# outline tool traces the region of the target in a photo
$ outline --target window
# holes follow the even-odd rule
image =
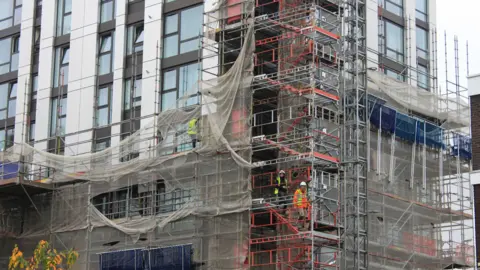
[[[0,40],[0,51],[2,52],[0,55],[0,74],[4,74],[18,69],[19,51],[19,43],[20,39],[19,35],[14,37],[11,37]],[[8,51],[10,53],[4,53]]]
[[[198,90],[199,70],[199,63],[193,63],[187,65],[167,70],[163,72],[163,83],[161,101],[161,110],[165,110],[173,108],[190,106],[198,103]]]
[[[115,17],[115,1],[113,0],[101,0],[100,13],[100,23],[102,23],[113,20]]]
[[[50,136],[55,136],[59,135],[60,136],[65,134],[66,121],[67,105],[67,97],[66,96],[62,97],[52,98],[51,109],[51,111],[50,116],[51,114],[50,125]]]
[[[56,29],[57,36],[62,36],[70,33],[71,27],[71,22],[72,4],[72,0],[57,0],[57,31]]]
[[[35,27],[34,40],[34,45],[38,45],[37,46],[40,44],[41,32],[41,27]]]
[[[112,72],[113,68],[113,45],[114,35],[113,33],[109,33],[108,35],[101,36],[100,40],[99,57],[99,75],[104,75]]]
[[[0,1],[0,30],[1,30],[5,29],[14,25],[17,25],[21,23],[22,4],[22,0],[4,0]]]
[[[186,53],[191,51],[198,50],[200,41],[199,37],[202,31],[203,17],[203,5],[189,8],[176,13],[167,15],[164,28],[164,46],[163,57],[166,58],[180,54]]]
[[[416,35],[417,57],[419,57],[423,58],[427,60],[429,55],[428,50],[428,32],[425,30],[417,26],[416,29]]]
[[[125,84],[124,95],[124,111],[129,111],[133,106],[134,110],[135,108],[139,108],[141,105],[142,82],[142,81],[141,77],[137,79],[135,79],[133,85],[131,80],[126,80]]]
[[[403,0],[382,0],[382,8],[399,16],[403,16]]]
[[[38,88],[38,75],[36,74],[32,76],[32,86],[31,84],[32,89],[31,96],[31,100],[36,100],[37,96]]]
[[[107,149],[109,146],[110,148],[110,138],[105,138],[107,139],[102,139],[96,140],[94,144],[94,148],[93,150],[94,152],[98,152]]]
[[[142,52],[143,50],[144,32],[144,28],[143,24],[139,25],[128,26],[127,39],[127,53],[125,54],[129,55],[135,52]]]
[[[58,87],[62,85],[68,84],[68,80],[69,54],[69,47],[60,47],[56,49],[55,63],[54,82],[54,87]]]
[[[420,65],[418,65],[417,70],[417,86],[424,89],[429,90],[429,83],[428,68],[424,66]]]
[[[17,84],[16,82],[14,83],[9,83],[1,84],[0,87],[0,120],[2,120],[11,117],[15,117],[16,111],[16,104],[17,88]]]
[[[157,184],[157,210],[156,212],[161,214],[175,211],[180,209],[186,203],[193,199],[194,190],[192,189],[186,190],[178,188],[167,193],[166,194],[165,185],[159,187]]]
[[[31,142],[35,140],[35,130],[36,124],[35,126],[35,121],[31,121],[29,128],[29,141]]]
[[[404,28],[389,21],[384,20],[380,20],[379,43],[379,50],[389,58],[396,61],[400,63],[404,63]]]
[[[428,10],[427,0],[416,0],[416,18],[425,22],[429,21],[428,20],[427,18]]]
[[[96,121],[95,126],[98,126],[96,127],[107,125],[111,123],[112,115],[112,85],[106,85],[108,86],[104,86],[100,87],[97,91],[96,110],[95,116]]]
[[[7,128],[5,132],[5,129],[0,129],[0,151],[3,151],[9,147],[13,146],[14,142],[14,129],[13,127],[11,128]]]
[[[385,69],[384,71],[386,75],[397,80],[401,81],[405,81],[405,79],[404,75],[400,73],[389,69]]]

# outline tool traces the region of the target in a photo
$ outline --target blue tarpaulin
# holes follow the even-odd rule
[[[370,121],[375,127],[380,128],[384,131],[391,133],[395,133],[395,128],[396,112],[395,110],[381,105],[379,104],[372,104],[370,108]]]
[[[19,170],[19,164],[17,163],[4,163],[6,164],[0,163],[0,180],[12,179],[13,178],[17,177]]]
[[[402,139],[410,142],[414,142],[415,140],[416,128],[417,124],[417,120],[406,115],[399,113],[396,114],[395,127],[395,135]]]
[[[432,124],[427,122],[421,121],[417,121],[417,127],[416,142],[420,144],[424,144],[430,147],[437,148],[444,148],[443,137],[443,129],[438,126]]]
[[[140,249],[110,252],[100,254],[100,269],[103,270],[190,270],[192,262],[191,258],[192,250],[192,245],[183,245],[181,246],[176,246],[152,249]]]
[[[471,138],[468,137],[457,133],[455,133],[453,137],[452,155],[457,155],[461,157],[461,158],[470,159],[472,158],[472,153]]]

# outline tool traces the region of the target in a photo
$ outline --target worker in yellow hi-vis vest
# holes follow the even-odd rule
[[[198,119],[196,118],[194,118],[190,120],[188,124],[188,128],[187,132],[191,139],[193,148],[196,148],[196,143],[198,139],[197,137],[198,123]]]
[[[287,200],[285,197],[287,196],[288,188],[288,182],[285,171],[284,170],[280,170],[275,180],[274,196],[276,197],[280,208],[286,209],[287,207]]]

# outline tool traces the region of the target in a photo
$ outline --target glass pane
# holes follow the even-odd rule
[[[59,85],[64,85],[68,84],[68,80],[69,70],[68,66],[63,66],[65,67],[61,67],[60,72],[60,78]]]
[[[135,99],[137,97],[141,97],[142,91],[142,79],[137,79],[136,81],[135,79],[135,84],[134,95]]]
[[[110,54],[105,54],[100,56],[99,61],[99,75],[102,75],[107,74],[111,72],[111,54],[109,53]]]
[[[98,93],[97,102],[97,106],[101,106],[108,105],[109,99],[109,87],[105,87],[100,89],[99,89]]]
[[[63,56],[61,64],[68,64],[69,62],[69,48],[64,48],[63,51]]]
[[[130,109],[131,99],[131,80],[126,80],[125,84],[124,93],[124,110],[126,110]]]
[[[6,19],[0,22],[0,30],[2,30],[12,26],[13,20],[12,18],[8,18],[10,19]]]
[[[8,105],[8,110],[7,117],[14,117],[16,114],[16,99],[11,99],[13,100],[9,100]]]
[[[133,36],[134,26],[130,26],[128,29],[127,34],[127,55],[132,54],[133,50]]]
[[[170,91],[172,92],[163,93],[161,99],[161,110],[164,111],[169,110],[167,109],[172,109],[176,107],[176,95],[177,95],[176,91]]]
[[[97,126],[101,126],[108,125],[109,123],[108,119],[109,115],[108,109],[106,106],[105,108],[99,109],[96,112],[96,124]]]
[[[17,83],[13,83],[12,85],[11,83],[10,98],[13,98],[17,96]]]
[[[0,84],[0,110],[3,109],[7,108],[9,84],[7,83],[3,84]]]
[[[113,19],[113,1],[110,2],[104,3],[103,3],[101,7],[101,23],[109,21]]]
[[[181,67],[179,71],[179,97],[183,97],[182,96],[194,94],[198,92],[197,87],[198,89],[198,65],[196,62],[195,64],[191,64],[187,66]]]
[[[11,50],[11,38],[8,38],[0,40],[0,51],[3,53],[0,53],[0,64],[10,63],[10,54],[5,52],[10,52]]]
[[[62,35],[65,35],[70,33],[71,29],[71,15],[68,15],[64,16],[63,24]]]
[[[61,98],[59,111],[60,111],[59,117],[60,116],[65,116],[67,112],[67,98]]]
[[[421,49],[426,50],[428,49],[428,38],[427,31],[419,27],[417,27],[416,30],[417,47]]]
[[[14,129],[7,129],[6,136],[6,148],[7,148],[13,145],[14,141]]]
[[[136,45],[134,50],[135,52],[139,52],[143,51],[143,45],[139,44],[141,45]]]
[[[172,70],[170,71],[164,72],[163,90],[167,90],[176,88],[176,70]]]
[[[4,110],[1,110],[0,113],[0,120],[2,120],[6,119],[7,112],[5,108]]]
[[[68,13],[71,12],[72,6],[72,0],[64,0],[65,2],[65,6],[64,13]]]
[[[30,125],[29,134],[29,140],[35,140],[35,123],[33,123]]]
[[[144,41],[144,27],[142,26],[137,26],[136,31],[136,36],[135,43],[140,43]]]
[[[110,145],[110,141],[108,140],[104,141],[96,142],[95,145],[95,150],[96,152],[101,151],[109,147]]]
[[[398,53],[402,55],[404,54],[404,39],[403,28],[392,23],[387,22],[386,25],[386,40],[387,52],[387,56],[391,57],[397,60],[401,60],[402,56],[399,57],[395,55],[395,53],[389,55],[388,50],[391,50]]]
[[[183,41],[180,45],[180,52],[181,54],[184,53],[196,50],[200,49],[199,48],[199,39],[195,39],[190,41],[184,42]]]
[[[173,33],[178,31],[178,14],[174,14],[174,15],[167,16],[165,24],[165,34],[163,35],[169,35],[167,34]]]
[[[422,13],[418,11],[416,11],[416,18],[418,18],[418,19],[426,22],[427,21],[427,17],[426,14]]]
[[[427,89],[428,89],[428,72],[426,67],[418,65],[418,80],[417,85],[422,88]]]
[[[111,51],[112,43],[112,38],[109,34],[108,36],[104,36],[102,37],[101,46],[100,52],[102,53],[106,52]]]
[[[178,35],[175,35],[171,36],[164,38],[164,58],[166,58],[177,55],[178,53]]]
[[[64,135],[66,131],[66,117],[63,117],[59,119],[60,125],[60,131],[59,135]]]
[[[21,17],[22,11],[22,7],[17,7],[16,9],[15,7],[14,16],[14,25],[17,25],[21,23]]]
[[[16,54],[12,54],[11,62],[10,71],[13,71],[18,70],[19,60],[19,53],[14,53]]]
[[[1,65],[0,66],[0,74],[4,74],[9,72],[10,70],[10,65],[8,62],[7,64]]]
[[[188,38],[198,37],[201,33],[203,21],[203,5],[202,5],[182,11],[181,16],[181,29],[180,27],[181,40],[190,39]]]
[[[424,13],[427,13],[427,0],[416,0],[416,9]]]
[[[0,1],[0,20],[2,20],[4,19],[12,16],[13,8],[13,1],[11,0],[2,0],[4,1]]]
[[[403,16],[403,8],[400,6],[394,4],[387,1],[386,1],[385,5],[385,9],[399,16]]]
[[[55,135],[57,120],[57,109],[58,111],[57,104],[57,99],[52,99],[50,116],[50,134],[51,136]]]

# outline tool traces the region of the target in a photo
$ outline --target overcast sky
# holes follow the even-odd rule
[[[447,31],[447,44],[449,80],[453,80],[455,68],[454,63],[454,47],[453,45],[454,35],[457,35],[459,40],[459,47],[460,69],[462,82],[466,88],[466,43],[468,40],[469,48],[469,59],[470,75],[480,73],[480,0],[436,0],[437,6],[437,27],[438,35],[439,73],[440,85],[444,85],[445,77],[445,68],[444,31]]]

